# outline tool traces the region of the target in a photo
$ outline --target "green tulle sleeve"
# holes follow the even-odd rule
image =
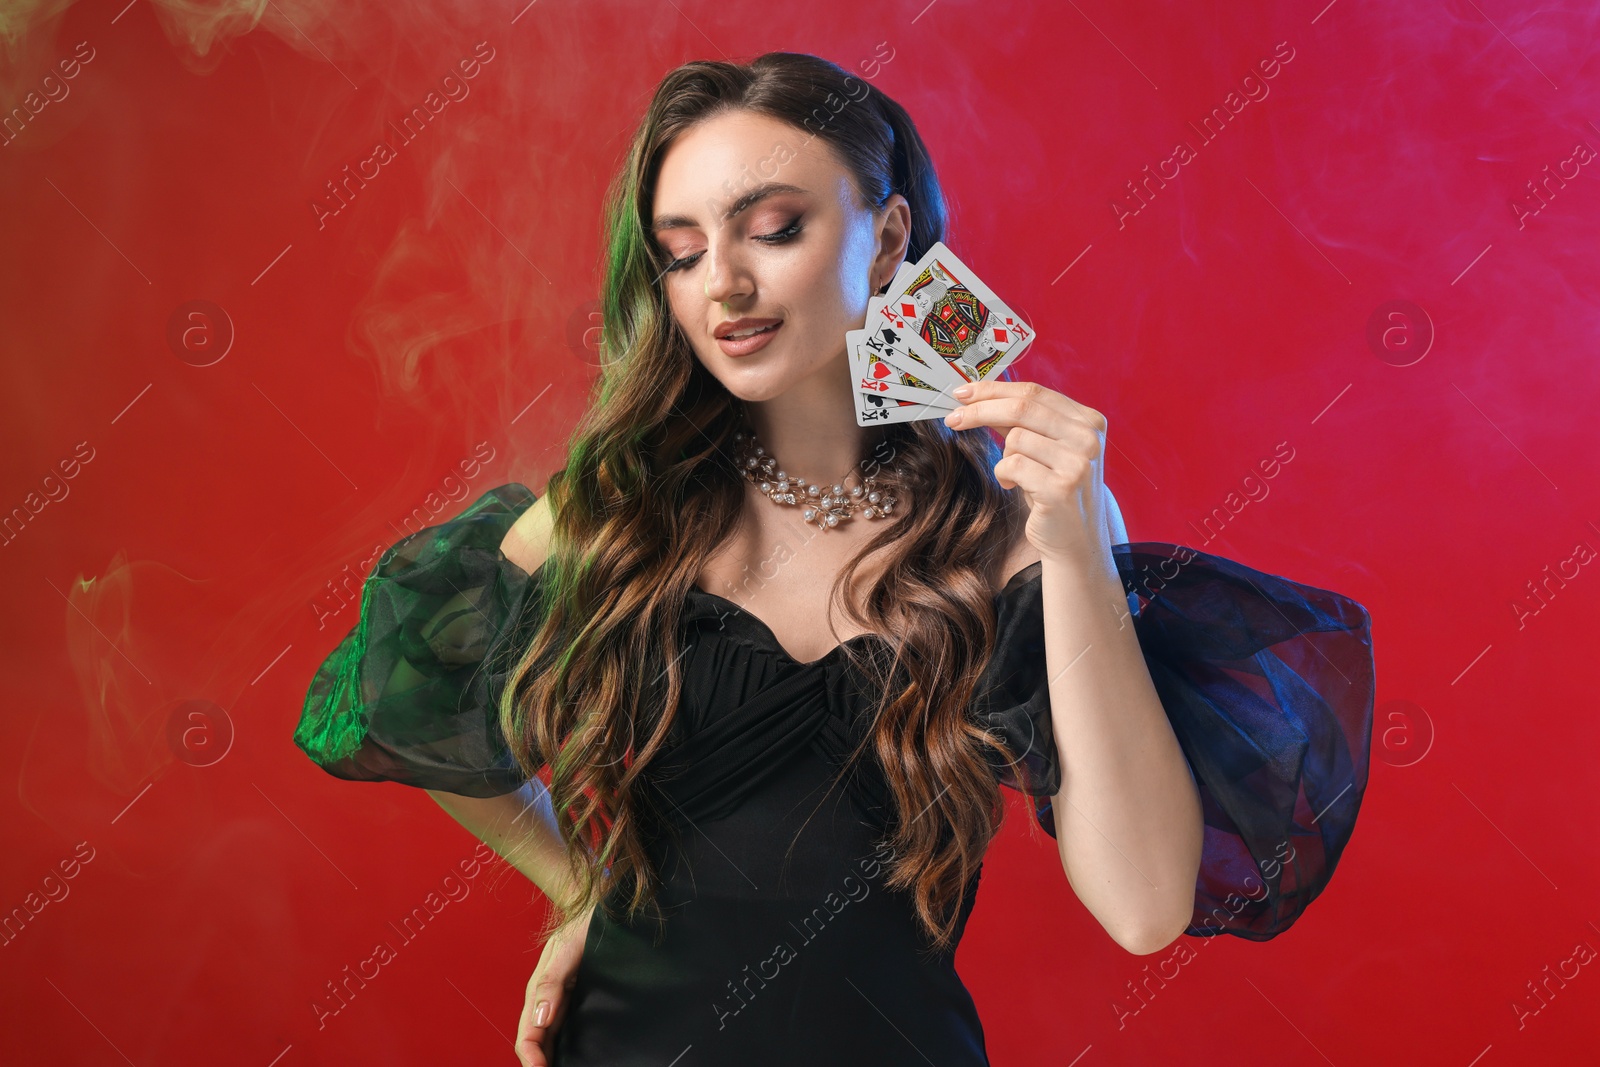
[[[480,798],[512,793],[528,779],[510,756],[499,724],[497,706],[509,669],[531,638],[538,607],[538,580],[504,556],[499,547],[510,526],[537,498],[527,487],[512,482],[487,491],[456,517],[409,535],[386,550],[363,584],[359,621],[321,665],[310,685],[293,741],[315,762],[335,777],[361,781],[387,781]]]

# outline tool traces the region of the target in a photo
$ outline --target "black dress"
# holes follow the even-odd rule
[[[651,767],[649,788],[670,822],[647,846],[665,884],[653,913],[628,922],[597,908],[552,1062],[558,1067],[924,1063],[968,1067],[986,1064],[982,1026],[949,952],[929,953],[906,894],[882,886],[889,852],[878,848],[893,810],[880,772],[869,757],[839,775],[875,703],[841,647],[808,664],[793,660],[761,621],[720,596],[692,588],[682,610],[684,694],[672,747]],[[1190,934],[1267,939],[1287,928],[1327,883],[1352,830],[1366,783],[1374,692],[1369,614],[1355,601],[1180,546],[1148,542],[1113,547],[1147,667],[1199,785],[1207,827]],[[510,656],[528,641],[541,569],[530,576],[499,552],[501,540],[535,495],[514,482],[484,494],[458,516],[400,541],[386,552],[364,585],[360,620],[313,678],[294,741],[329,773],[352,780],[385,780],[477,797],[509,793],[526,781],[506,751],[494,710]],[[1054,835],[1050,798],[1061,788],[1045,668],[1040,563],[1017,573],[995,599],[998,638],[970,713],[1022,753],[1021,774],[992,760],[997,780],[1030,796],[1039,825]],[[980,880],[975,875],[960,907],[964,928]],[[867,633],[846,643],[882,646],[883,638]],[[442,614],[459,593],[472,603]]]

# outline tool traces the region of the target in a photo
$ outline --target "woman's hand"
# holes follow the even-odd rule
[[[593,912],[592,907],[585,916],[550,937],[545,944],[539,962],[528,983],[514,1048],[523,1067],[549,1067],[556,1031],[567,1012],[570,992],[574,985]]]
[[[1024,533],[1043,558],[1085,566],[1096,572],[1115,573],[1104,496],[1103,459],[1107,422],[1102,413],[1036,383],[995,380],[970,383],[952,392],[964,404],[944,419],[947,425],[960,431],[988,425],[1004,435],[1004,453],[993,469],[999,484],[1008,489],[1020,486],[1030,510]]]

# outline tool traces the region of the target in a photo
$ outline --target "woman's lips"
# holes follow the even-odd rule
[[[744,356],[755,352],[767,345],[781,328],[782,323],[780,322],[751,335],[737,338],[719,338],[718,343],[724,353],[732,357]]]

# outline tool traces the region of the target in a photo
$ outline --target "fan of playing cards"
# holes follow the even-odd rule
[[[994,379],[1012,364],[1034,339],[1033,330],[941,242],[936,242],[915,264],[903,263],[883,297],[873,297],[869,303],[865,328],[845,334],[859,426],[942,418],[961,403],[947,393],[966,382]]]

